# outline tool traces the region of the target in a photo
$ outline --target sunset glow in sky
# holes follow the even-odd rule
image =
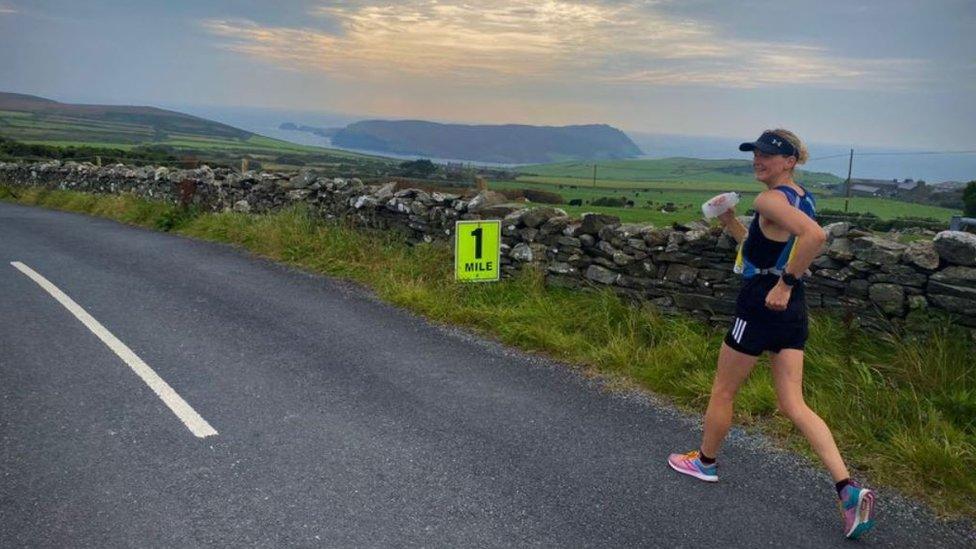
[[[35,94],[70,102],[250,106],[334,112],[366,117],[415,118],[454,122],[551,124],[608,123],[628,130],[707,135],[738,135],[773,126],[790,127],[812,140],[912,147],[976,148],[976,3],[970,0],[778,2],[634,1],[610,2],[536,1],[275,2],[243,1],[175,2],[0,0],[0,90]]]

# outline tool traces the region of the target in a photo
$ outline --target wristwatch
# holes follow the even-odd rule
[[[799,280],[796,276],[788,272],[784,272],[781,277],[781,279],[786,286],[792,287],[796,285]]]

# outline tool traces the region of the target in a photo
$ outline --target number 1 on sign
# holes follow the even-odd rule
[[[471,232],[471,234],[475,239],[475,259],[482,259],[482,242],[483,230],[480,226],[477,229]]]

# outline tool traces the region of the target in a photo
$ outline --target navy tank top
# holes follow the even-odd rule
[[[740,247],[736,262],[735,270],[743,275],[744,281],[737,300],[736,316],[745,320],[763,320],[779,322],[797,322],[806,320],[807,313],[804,285],[802,281],[794,286],[786,311],[773,311],[765,307],[765,300],[768,293],[777,282],[785,267],[795,252],[796,237],[791,235],[787,241],[781,242],[769,239],[762,232],[760,225],[760,218],[758,211],[750,224],[747,238]],[[804,194],[800,195],[788,185],[773,188],[784,194],[792,205],[815,219],[815,200],[812,194],[802,187]]]

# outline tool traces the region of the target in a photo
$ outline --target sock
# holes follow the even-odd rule
[[[708,466],[712,465],[716,463],[716,458],[711,458],[707,456],[699,449],[699,459],[704,465]]]
[[[844,488],[850,484],[850,479],[848,478],[835,483],[835,487],[839,497],[842,497],[842,493]]]

